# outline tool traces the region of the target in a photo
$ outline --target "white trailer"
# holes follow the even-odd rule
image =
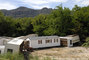
[[[69,35],[65,37],[60,37],[61,42],[61,46],[62,45],[70,47],[74,45],[72,44],[79,42],[80,40],[79,35]]]
[[[60,38],[57,36],[42,36],[38,37],[30,37],[25,40],[28,40],[30,42],[29,47],[36,48],[43,48],[47,47],[60,46]]]
[[[5,53],[9,52],[14,53],[21,51],[20,50],[20,46],[23,42],[24,40],[23,39],[15,38],[10,41],[6,43],[8,44],[5,45]]]

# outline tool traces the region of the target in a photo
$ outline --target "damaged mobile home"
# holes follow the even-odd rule
[[[20,51],[20,47],[24,40],[23,39],[15,38],[14,39],[8,42],[7,43],[5,46],[5,53],[9,52],[13,53],[18,52]]]
[[[5,46],[5,53],[10,52],[12,53],[21,52],[23,48],[24,43],[26,38],[31,37],[37,37],[39,35],[35,34],[30,34],[30,35],[18,37],[17,38],[13,38],[11,41],[7,42],[7,44]]]
[[[60,38],[57,36],[41,36],[39,37],[30,37],[26,39],[26,40],[30,42],[29,45],[29,47],[36,48],[42,48],[47,47],[60,46]]]
[[[69,35],[64,37],[60,37],[60,38],[61,43],[60,41],[61,45],[62,46],[72,47],[75,43],[80,42],[80,40],[79,35],[74,35],[76,34],[73,35]]]
[[[30,42],[29,45],[29,47],[36,48],[41,48],[48,47],[59,46],[63,46],[70,47],[74,45],[72,44],[79,42],[80,40],[78,35],[69,35],[64,37],[52,36],[48,36],[34,37],[30,37],[25,40],[28,40]]]
[[[28,36],[23,36],[15,38],[7,39],[6,40],[2,39],[2,43],[0,43],[1,44],[0,48],[0,52],[1,54],[9,52],[15,53],[16,52],[21,52],[23,45],[23,43],[27,41],[28,43],[29,41],[29,47],[36,48],[44,48],[49,47],[62,46],[70,47],[74,46],[74,44],[80,41],[79,36],[80,35],[69,35],[64,37],[54,36],[45,36],[31,35],[26,35]]]

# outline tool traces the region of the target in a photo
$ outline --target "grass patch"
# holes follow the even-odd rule
[[[7,54],[1,54],[0,56],[0,60],[24,60],[24,58],[23,54],[13,53],[15,54],[9,53],[5,53]],[[40,59],[41,58],[37,56],[33,56],[30,54],[29,56],[29,60],[51,60],[51,58],[47,57]]]

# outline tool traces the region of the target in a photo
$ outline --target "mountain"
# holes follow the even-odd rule
[[[52,13],[50,12],[54,9],[48,8],[46,8],[46,7],[42,9],[37,10],[28,8],[26,7],[19,7],[19,8],[11,10],[1,10],[4,14],[6,16],[11,16],[16,18],[21,17],[34,17],[40,14],[47,14]]]

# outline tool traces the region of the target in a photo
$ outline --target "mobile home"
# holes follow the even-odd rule
[[[15,38],[10,41],[6,43],[8,44],[5,45],[5,53],[9,52],[13,53],[18,52],[20,51],[20,47],[24,40],[23,39]]]
[[[74,45],[72,44],[79,42],[80,41],[79,36],[80,35],[69,35],[65,37],[60,37],[60,39],[61,43],[60,41],[61,46],[66,46],[70,47]]]
[[[33,48],[43,48],[47,47],[60,46],[60,38],[57,36],[41,36],[37,37],[30,37],[25,40],[28,40],[29,42],[29,46]]]

